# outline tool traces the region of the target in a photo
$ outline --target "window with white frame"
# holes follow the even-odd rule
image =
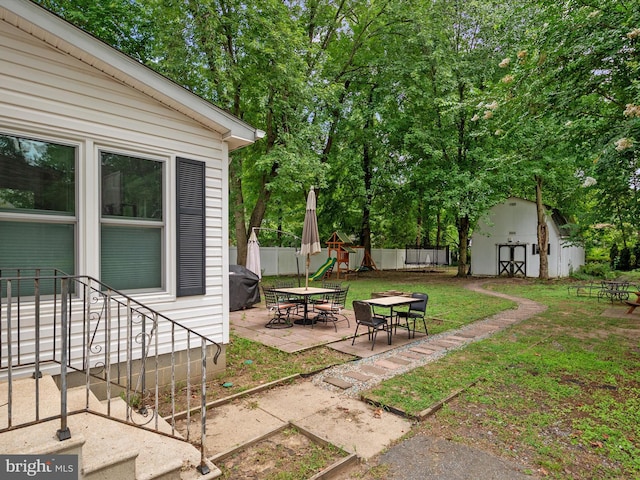
[[[74,146],[0,133],[0,271],[7,276],[15,275],[16,269],[20,268],[23,275],[34,275],[34,269],[42,269],[41,275],[50,275],[54,268],[69,274],[75,274],[77,217],[76,212],[76,168],[77,150]],[[42,292],[47,293],[47,287],[43,285]]]
[[[101,169],[101,281],[116,290],[155,290],[163,288],[164,220],[164,176],[165,162],[104,151],[100,151]]]

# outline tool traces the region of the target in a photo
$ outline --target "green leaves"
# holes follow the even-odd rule
[[[448,224],[464,226],[457,239],[462,249],[476,219],[491,206],[510,194],[532,198],[536,178],[543,181],[545,203],[591,213],[578,219],[581,223],[613,222],[628,236],[638,229],[638,145],[640,141],[640,11],[627,2],[603,0],[591,6],[580,0],[477,1],[455,2],[440,0],[337,1],[333,0],[244,2],[239,0],[41,0],[39,2],[200,95],[266,132],[264,140],[231,154],[231,198],[237,205],[232,231],[238,244],[246,243],[247,227],[267,222],[298,231],[298,218],[282,212],[303,210],[305,194],[311,184],[319,187],[319,226],[325,236],[337,228],[372,240],[375,246],[401,246],[407,243],[437,240]],[[586,176],[597,182],[582,188]]]

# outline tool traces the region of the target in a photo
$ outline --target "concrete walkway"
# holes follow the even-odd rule
[[[209,456],[214,463],[234,450],[265,436],[289,423],[297,425],[317,436],[365,460],[379,454],[410,431],[412,421],[368,405],[357,399],[360,391],[370,388],[386,379],[439,359],[450,351],[464,348],[467,344],[481,340],[503,329],[543,312],[547,307],[533,301],[489,291],[482,288],[482,281],[466,286],[474,291],[515,301],[518,305],[517,309],[508,310],[459,329],[424,338],[370,357],[331,368],[309,378],[234,401],[209,411],[205,444]],[[199,435],[193,427],[191,435]]]

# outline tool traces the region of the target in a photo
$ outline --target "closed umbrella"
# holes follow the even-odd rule
[[[305,273],[306,277],[305,284],[305,288],[308,289],[310,256],[321,252],[321,248],[318,229],[316,213],[316,197],[313,187],[311,187],[307,200],[305,217],[303,226],[302,239],[300,254],[306,256],[306,266]]]
[[[252,229],[252,231],[248,241],[247,248],[247,255],[246,268],[254,273],[261,279],[261,266],[259,244],[255,233],[255,229]]]

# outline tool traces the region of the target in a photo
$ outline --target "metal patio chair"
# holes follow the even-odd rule
[[[315,304],[313,308],[317,315],[315,321],[333,322],[336,333],[337,331],[337,322],[343,319],[346,320],[348,327],[350,327],[349,319],[341,312],[345,308],[346,302],[346,298],[348,293],[349,287],[341,288],[328,295],[326,301],[322,303]]]
[[[391,344],[391,327],[387,322],[386,318],[374,315],[370,304],[360,301],[353,301],[352,303],[357,325],[353,338],[352,343],[353,346],[357,336],[358,330],[361,325],[367,327],[368,331],[368,337],[372,342],[371,351],[374,348],[378,330],[385,330],[387,333],[388,343]]]
[[[398,326],[408,329],[408,337],[412,339],[412,331],[415,339],[416,325],[416,321],[421,319],[423,323],[425,334],[428,335],[425,317],[428,300],[428,294],[424,293],[415,292],[411,294],[411,298],[417,298],[416,302],[411,303],[407,311],[396,311],[396,320],[394,326],[394,335]],[[401,319],[404,319],[405,326],[400,324]],[[412,329],[410,325],[411,321],[414,324]]]
[[[265,326],[267,328],[289,328],[293,326],[292,322],[290,320],[290,315],[292,311],[297,311],[298,304],[285,300],[280,299],[277,293],[273,289],[263,287],[263,295],[265,299],[265,306],[272,316]]]

